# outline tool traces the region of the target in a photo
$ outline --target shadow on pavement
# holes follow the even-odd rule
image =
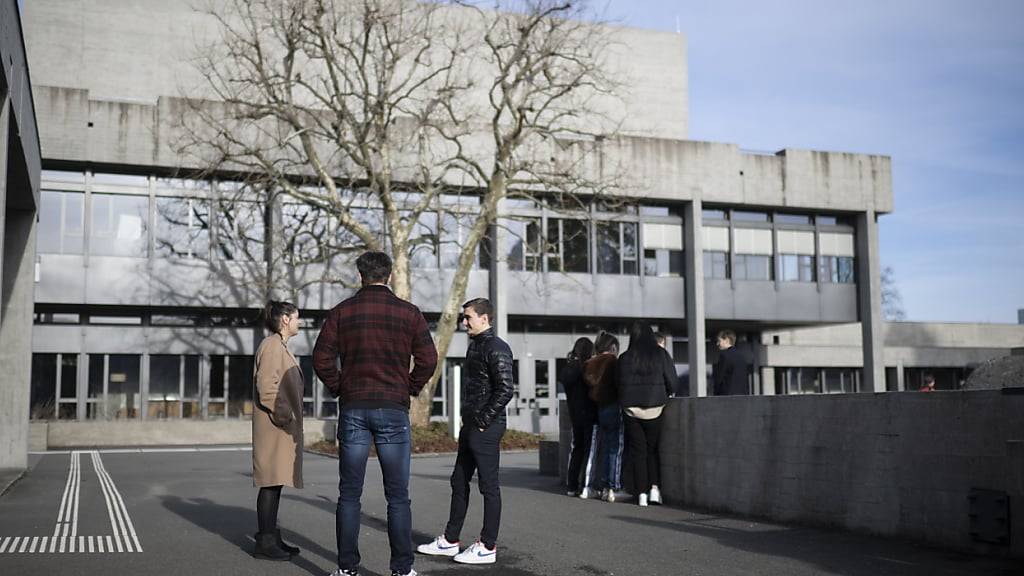
[[[239,548],[243,553],[252,556],[254,545],[252,534],[255,530],[255,509],[221,505],[204,498],[183,498],[176,496],[165,496],[161,498],[163,506],[168,510]],[[289,531],[282,531],[285,540],[301,549],[302,553],[292,559],[291,563],[316,576],[323,576],[324,570],[303,556],[312,553],[328,561],[333,566],[337,562],[336,552],[327,550],[315,542],[297,533]],[[363,574],[370,576],[380,576],[368,571],[362,570]],[[265,562],[254,558],[252,562]]]
[[[949,575],[984,574],[992,576],[1009,576],[1022,573],[1020,567],[1012,568],[1007,560],[978,557],[952,552],[944,552],[941,564],[937,564],[933,549],[927,549],[929,558],[923,561],[907,555],[907,543],[900,541],[884,542],[880,545],[856,534],[797,527],[762,526],[762,530],[745,530],[721,525],[722,521],[733,520],[741,523],[743,519],[724,516],[708,516],[701,519],[670,521],[617,515],[609,517],[623,522],[664,529],[712,539],[731,548],[766,556],[783,556],[818,566],[832,574],[848,576],[911,575],[930,576]],[[854,554],[837,553],[837,549],[850,549],[850,541],[863,540],[863,550]],[[845,540],[841,545],[837,540]]]

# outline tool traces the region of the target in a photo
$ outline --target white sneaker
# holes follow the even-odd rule
[[[459,542],[452,543],[447,541],[443,534],[435,538],[432,542],[420,545],[416,548],[419,553],[436,556],[443,556],[452,557],[459,554]]]
[[[648,495],[643,493],[639,495],[639,506],[643,507],[647,507],[648,505]]]
[[[490,564],[496,562],[496,547],[492,550],[488,550],[480,541],[476,541],[473,545],[454,556],[454,561],[466,564]]]
[[[582,490],[579,494],[579,498],[583,499],[587,499],[592,497],[592,490],[588,487],[586,487],[582,489]]]
[[[568,490],[566,493],[567,496],[574,497],[578,496],[578,494],[577,492],[572,490]]]
[[[418,576],[418,573],[414,570],[412,569],[411,568],[409,572],[405,574],[401,574],[396,571],[392,570],[391,572],[391,576]]]
[[[612,503],[618,501],[622,501],[627,500],[630,496],[630,494],[624,491],[618,490],[609,490],[604,498],[607,502]]]
[[[649,495],[649,502],[652,504],[662,504],[662,500],[659,489],[655,484],[651,488]]]

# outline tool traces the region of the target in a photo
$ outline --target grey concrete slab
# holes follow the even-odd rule
[[[490,567],[466,567],[440,559],[418,556],[415,568],[424,575],[546,576],[551,575],[796,575],[829,574],[842,576],[1020,574],[1024,565],[1006,560],[959,555],[878,538],[782,525],[666,507],[641,508],[629,503],[610,504],[564,496],[553,478],[537,474],[537,453],[504,454],[502,469],[504,506],[497,564]],[[309,454],[305,463],[306,489],[284,489],[279,519],[287,538],[304,551],[290,563],[259,562],[250,556],[255,522],[250,453],[235,450],[214,452],[99,452],[100,472],[94,467],[90,453],[80,455],[79,536],[113,536],[120,525],[110,511],[125,511],[134,528],[143,552],[98,553],[99,539],[95,539],[93,552],[42,553],[38,552],[0,552],[0,574],[153,574],[161,576],[209,574],[282,575],[327,574],[335,565],[334,511],[337,494],[337,460]],[[51,537],[69,480],[70,453],[32,457],[28,474],[0,499],[0,550],[15,539]],[[425,542],[442,530],[447,514],[452,455],[413,459],[412,486],[415,542]],[[361,541],[364,575],[387,575],[386,504],[383,497],[379,468],[371,461],[364,493]],[[471,542],[480,529],[482,505],[479,494],[474,492],[462,540]],[[111,479],[125,506],[107,507],[104,491]]]

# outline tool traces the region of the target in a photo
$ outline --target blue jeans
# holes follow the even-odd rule
[[[411,502],[408,491],[410,473],[411,441],[408,412],[396,409],[380,409],[355,408],[340,411],[338,432],[339,446],[339,497],[336,518],[336,531],[339,569],[357,570],[361,560],[358,545],[361,516],[361,498],[371,439],[375,445],[383,477],[384,491],[387,502],[387,524],[391,554],[390,569],[402,574],[408,573],[413,565]]]
[[[600,449],[600,459],[603,464],[599,486],[617,491],[621,489],[621,470],[623,447],[623,437],[622,416],[620,408],[617,403],[613,403],[599,407],[598,412],[598,424],[600,431],[601,442]]]

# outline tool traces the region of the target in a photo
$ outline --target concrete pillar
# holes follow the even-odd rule
[[[36,222],[35,209],[14,209],[10,198],[10,194],[26,192],[22,190],[12,190],[8,185],[9,135],[10,115],[9,106],[6,101],[0,111],[0,197],[2,226],[0,258],[0,366],[4,366],[0,373],[0,468],[23,469],[27,467],[31,365],[31,336],[33,316],[34,265]]]
[[[878,229],[876,215],[872,209],[857,215],[856,236],[856,268],[859,318],[862,326],[863,364],[863,383],[862,390],[866,392],[884,392],[886,389],[883,351],[884,341],[881,298],[879,251]]]
[[[775,395],[775,367],[762,366],[760,370],[761,378],[761,395],[771,396]]]
[[[897,377],[897,391],[905,391],[904,370],[904,365],[902,359],[898,361],[896,369]]]
[[[685,311],[689,344],[688,352],[690,396],[703,397],[708,395],[707,384],[705,338],[704,287],[702,234],[702,200],[698,197],[686,204],[684,210],[684,229],[685,239],[684,248],[685,270]]]

